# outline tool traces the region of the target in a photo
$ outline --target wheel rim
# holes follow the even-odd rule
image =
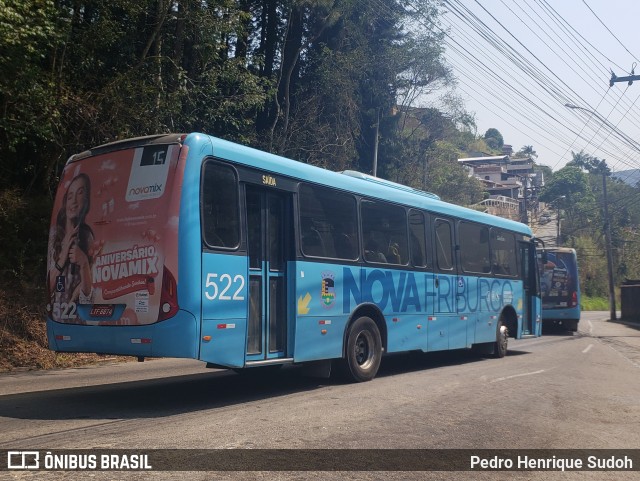
[[[369,331],[361,331],[358,335],[354,344],[354,353],[356,362],[360,368],[366,369],[373,363],[374,353],[373,347],[374,345],[373,337]]]
[[[506,327],[507,326],[501,326],[500,329],[499,341],[500,347],[503,351],[506,351],[508,342],[508,331]]]

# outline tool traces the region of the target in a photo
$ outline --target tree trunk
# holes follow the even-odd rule
[[[303,32],[304,14],[303,9],[297,5],[292,8],[292,10],[287,31],[287,37],[285,41],[284,48],[282,66],[283,64],[283,73],[280,85],[279,93],[283,99],[283,133],[280,144],[279,151],[281,154],[286,146],[289,124],[291,101],[291,85],[292,75],[303,47]]]
[[[142,64],[148,55],[150,50],[155,46],[155,51],[159,50],[159,38],[160,31],[166,19],[168,13],[171,0],[158,0],[157,8],[156,23],[155,27],[144,48],[139,63]]]

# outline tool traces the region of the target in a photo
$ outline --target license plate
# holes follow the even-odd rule
[[[114,311],[114,307],[111,305],[94,305],[91,309],[90,313],[90,317],[94,318],[97,317],[111,317]]]

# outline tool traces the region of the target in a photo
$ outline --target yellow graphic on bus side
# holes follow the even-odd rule
[[[307,292],[303,299],[302,295],[299,297],[298,302],[297,309],[298,307],[298,314],[308,314],[310,310],[308,306],[310,301],[311,301],[311,297],[310,293]]]

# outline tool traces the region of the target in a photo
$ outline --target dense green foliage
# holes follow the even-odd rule
[[[504,144],[504,140],[502,134],[498,130],[494,128],[489,128],[484,135],[484,139],[489,147],[496,150],[500,150]]]
[[[107,0],[0,0],[0,225],[0,243],[4,256],[0,264],[0,278],[36,278],[41,272],[50,200],[61,168],[70,155],[109,141],[155,133],[201,131],[334,170],[353,169],[371,173],[378,138],[378,175],[427,189],[457,203],[472,203],[481,199],[481,187],[458,167],[456,159],[475,139],[473,119],[451,94],[452,78],[443,56],[442,34],[438,24],[440,1],[418,0],[410,8],[396,0],[369,2],[357,0]],[[6,255],[19,245],[16,257]],[[419,108],[429,103],[439,107]]]

